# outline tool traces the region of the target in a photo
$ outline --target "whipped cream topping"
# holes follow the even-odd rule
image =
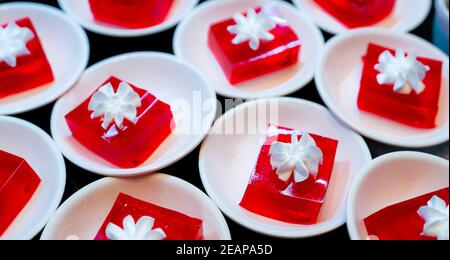
[[[264,5],[259,13],[254,9],[249,9],[246,16],[241,13],[235,14],[233,18],[236,24],[228,27],[228,31],[232,34],[236,35],[232,42],[235,45],[243,43],[249,41],[249,45],[251,49],[255,51],[259,49],[261,41],[272,41],[275,37],[270,31],[274,29],[277,24],[281,24],[286,22],[278,13],[276,8],[271,5]]]
[[[141,217],[136,224],[132,216],[126,216],[123,221],[123,229],[112,223],[109,223],[106,229],[106,235],[108,239],[113,240],[163,240],[167,237],[165,233],[161,228],[153,229],[155,220],[154,218],[146,216]]]
[[[89,111],[94,111],[91,115],[92,120],[102,116],[102,128],[107,129],[113,123],[121,130],[123,126],[124,119],[127,119],[131,122],[136,123],[137,119],[137,110],[141,105],[141,100],[139,94],[135,92],[131,86],[125,82],[121,82],[116,93],[111,83],[108,83],[100,88],[92,97],[88,107]]]
[[[430,200],[428,201],[427,206],[424,206],[419,209],[418,213],[425,221],[424,230],[422,235],[430,237],[435,237],[439,240],[449,240],[449,207],[444,200],[437,196],[435,196]]]
[[[17,57],[31,54],[26,45],[30,40],[34,38],[34,34],[30,29],[26,28],[20,27],[13,22],[9,24],[4,28],[0,25],[0,62],[4,61],[7,64],[11,67],[17,67]]]
[[[379,62],[375,67],[376,70],[380,72],[377,76],[377,80],[380,85],[389,84],[394,84],[394,91],[401,94],[411,94],[413,90],[418,94],[422,93],[425,89],[424,83],[422,82],[430,68],[417,60],[417,57],[415,53],[408,54],[403,50],[396,50],[395,56],[389,51],[383,52],[379,57]]]
[[[316,144],[313,138],[307,133],[303,133],[301,139],[298,141],[298,132],[294,131],[291,137],[291,143],[274,142],[271,146],[270,151],[270,161],[273,168],[276,172],[280,180],[287,182],[294,173],[294,179],[297,184],[306,180],[312,175],[316,179],[319,169],[319,165],[323,163],[323,154],[320,148]]]

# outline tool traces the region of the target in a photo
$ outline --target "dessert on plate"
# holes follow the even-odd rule
[[[364,220],[366,228],[370,237],[376,238],[382,240],[449,240],[449,188],[440,190],[389,206],[371,215]]]
[[[54,76],[50,65],[42,45],[38,34],[30,18],[25,18],[14,21],[11,21],[6,24],[0,26],[0,98],[6,97],[20,93],[46,85],[54,81]]]
[[[217,23],[210,26],[208,37],[208,43],[209,47],[217,61],[220,65],[225,75],[231,84],[237,84],[249,80],[290,67],[298,63],[301,46],[299,38],[287,21],[276,7],[272,5],[267,4],[261,7],[252,8],[243,13],[237,13],[233,17]]]
[[[170,106],[148,92],[116,77],[112,77],[107,80],[87,99],[72,111],[65,116],[67,124],[74,138],[87,148],[111,163],[122,168],[134,168],[144,163],[170,135],[175,125],[172,112]]]
[[[414,53],[399,49],[392,49],[371,43],[368,47],[367,52],[363,58],[364,65],[360,85],[360,90],[357,103],[360,110],[386,118],[408,126],[424,129],[431,129],[436,127],[436,119],[439,108],[439,101],[441,90],[442,80],[443,62],[429,58],[418,56]]]
[[[126,0],[128,1],[120,0],[89,0],[89,3],[94,19],[99,22],[114,26],[130,29],[141,29],[146,28],[160,24],[165,20],[174,4],[174,0]]]
[[[308,225],[317,223],[333,171],[338,141],[325,137],[282,127],[271,126],[269,127],[254,170],[240,206],[253,213],[276,220],[288,223]]]
[[[396,4],[396,0],[314,0],[321,8],[349,29],[372,26],[388,18],[392,13]]]
[[[125,194],[121,193],[118,197],[111,210],[95,238],[95,240],[203,240],[203,221],[172,210],[161,207],[135,198]]]
[[[37,173],[32,169],[25,159],[5,151],[0,150],[0,236],[4,233],[30,201],[41,183],[41,180]]]

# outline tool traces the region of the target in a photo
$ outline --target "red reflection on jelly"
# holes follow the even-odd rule
[[[89,0],[91,10],[96,21],[130,29],[141,29],[160,24],[164,21],[173,6],[174,0],[129,0],[125,1],[121,0]]]
[[[295,183],[293,177],[287,182],[281,181],[270,163],[270,157],[269,153],[271,145],[276,141],[287,143],[291,143],[292,130],[280,127],[279,129],[285,131],[275,136],[267,136],[264,144],[261,149],[257,163],[244,196],[240,205],[249,211],[262,216],[281,221],[294,224],[302,224],[307,225],[317,223],[318,218],[323,204],[333,170],[338,141],[316,135],[311,135],[315,141],[317,146],[322,150],[324,162],[319,167],[318,175],[316,179],[310,176],[306,181],[299,183]],[[301,135],[297,136],[300,140]]]
[[[384,20],[393,12],[396,2],[395,0],[315,0],[315,2],[331,15],[348,28],[354,28],[372,26]]]
[[[203,240],[203,221],[199,219],[193,218],[178,212],[155,205],[132,197],[121,193],[118,197],[114,205],[106,219],[95,238],[95,240],[109,240],[105,233],[108,224],[112,223],[122,228],[124,218],[131,215],[135,221],[145,216],[154,218],[155,222],[153,229],[161,228],[166,235],[166,240]]]
[[[294,31],[287,24],[279,24],[269,32],[274,35],[274,40],[270,41],[263,40],[257,50],[253,50],[249,45],[248,41],[238,44],[233,44],[232,41],[236,35],[229,32],[227,28],[236,24],[234,19],[229,19],[213,25],[209,28],[208,43],[209,47],[221,66],[226,76],[231,84],[236,84],[268,74],[277,71],[290,67],[298,63],[300,52],[300,40]],[[257,12],[261,11],[260,7]]]
[[[52,70],[47,58],[36,30],[29,18],[23,18],[14,22],[20,27],[30,29],[32,32],[34,37],[29,41],[26,46],[30,53],[31,54],[18,56],[16,67],[12,67],[3,61],[0,61],[0,98],[6,97],[36,88],[50,83],[54,81],[54,78]],[[8,24],[2,25],[5,29]]]
[[[102,127],[102,117],[91,119],[92,112],[88,108],[92,96],[85,100],[82,104],[66,115],[66,121],[72,133],[73,137],[86,147],[101,157],[115,165],[124,168],[131,168],[139,166],[147,160],[171,133],[174,126],[173,117],[170,106],[146,91],[128,83],[136,93],[140,96],[142,105],[137,110],[137,117],[136,122],[131,122],[125,118],[123,128],[114,127],[114,123],[106,129]],[[110,77],[102,86],[110,82],[116,92],[120,84],[123,81],[114,77]],[[112,129],[114,133],[111,134]]]
[[[28,203],[31,199],[41,182],[41,180],[36,173],[24,159],[4,151],[0,150],[0,236],[2,235]]]
[[[392,85],[380,85],[377,81],[377,75],[380,73],[374,68],[379,62],[379,57],[384,51],[388,50],[395,54],[395,51],[375,44],[370,44],[368,48],[367,53],[363,59],[364,65],[361,81],[361,86],[358,99],[358,106],[361,110],[386,118],[393,120],[399,123],[422,129],[431,129],[436,127],[436,118],[439,106],[438,107],[442,81],[442,62],[440,61],[419,57],[418,60],[425,65],[431,67],[423,82],[426,87],[422,93],[418,94],[414,91],[407,95],[395,92]]]
[[[426,206],[428,202],[433,196],[437,196],[448,203],[449,203],[449,188],[440,190],[390,206],[375,213],[364,220],[369,236],[375,236],[381,240],[436,240],[436,238],[428,237],[422,235],[424,228],[425,220],[419,215],[418,211],[422,206]]]

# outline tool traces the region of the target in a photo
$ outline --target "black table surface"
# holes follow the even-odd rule
[[[91,50],[89,62],[89,66],[112,56],[125,53],[139,51],[157,51],[173,54],[172,43],[174,28],[154,35],[136,38],[115,38],[88,32]],[[184,158],[171,166],[159,171],[181,178],[191,183],[204,191],[200,177],[198,167],[199,146],[194,151]],[[92,182],[93,182],[103,177],[86,171],[78,167],[66,159],[65,161],[67,168],[67,181],[64,196],[62,202],[80,189]],[[48,105],[30,112],[16,115],[16,117],[24,119],[33,123],[40,127],[50,134],[50,116],[54,103]],[[227,220],[233,240],[257,240],[262,241],[271,240],[272,238],[255,233],[244,228],[227,218]],[[304,88],[288,96],[314,101],[320,104],[324,104],[317,91],[313,81]],[[368,145],[374,158],[387,153],[405,150],[399,147],[390,146],[366,139]],[[412,33],[417,35],[431,42],[432,23],[434,12],[432,11],[426,21]],[[323,240],[349,240],[347,228],[343,226],[329,233],[312,239]],[[424,149],[406,149],[430,153],[448,159],[449,157],[449,142],[441,145]],[[39,2],[54,6],[59,8],[56,0],[44,1],[32,0],[31,2]],[[333,36],[324,32],[325,38],[329,39]],[[0,0],[0,3],[13,2],[19,1]],[[218,99],[223,103],[226,98],[218,96]],[[40,233],[36,238],[40,238]]]

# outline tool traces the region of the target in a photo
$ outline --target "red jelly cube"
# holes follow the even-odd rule
[[[8,28],[15,28],[14,24],[18,27],[14,29],[22,30],[19,35],[25,35],[24,28],[29,36],[30,37],[14,37],[10,36],[6,41],[10,40],[12,45],[16,45],[16,40],[20,40],[26,42],[26,49],[29,51],[20,52],[18,53],[14,52],[16,57],[16,64],[13,65],[8,63],[0,57],[0,98],[12,95],[36,88],[50,83],[54,81],[54,78],[52,70],[40,41],[39,37],[29,17],[12,22],[13,27],[9,24],[2,25],[0,30],[3,30],[11,32]],[[2,45],[2,49],[6,46]]]
[[[397,0],[315,0],[315,2],[327,12],[348,28],[354,28],[370,26],[374,25],[382,21],[389,16],[393,11]]]
[[[369,236],[375,236],[381,240],[436,240],[436,237],[430,237],[423,235],[425,222],[424,218],[419,213],[419,209],[424,206],[427,206],[428,202],[435,196],[436,196],[445,201],[447,206],[449,202],[449,188],[447,188],[418,197],[390,206],[375,213],[364,220]],[[448,207],[447,209],[447,225],[448,223]]]
[[[91,10],[96,21],[130,29],[142,29],[162,23],[167,16],[173,5],[174,0],[95,0],[89,0]]]
[[[238,25],[234,19],[229,19],[213,25],[209,28],[208,43],[209,47],[221,66],[226,76],[231,84],[236,84],[277,71],[281,70],[296,64],[299,60],[300,48],[300,42],[298,37],[294,31],[285,23],[273,23],[274,28],[267,32],[274,36],[272,40],[260,40],[258,48],[253,49],[250,45],[248,40],[234,45],[233,40],[238,35],[229,31],[229,27]],[[250,10],[257,15],[263,15],[263,9],[259,8],[255,10]],[[243,15],[248,18],[248,13]],[[264,20],[270,18],[260,18]]]
[[[370,44],[368,48],[367,53],[363,59],[364,65],[361,81],[361,86],[358,99],[358,106],[361,110],[396,121],[403,124],[418,128],[429,129],[436,127],[435,121],[438,111],[438,106],[442,81],[442,71],[443,65],[441,61],[434,60],[420,57],[417,60],[430,68],[423,81],[425,89],[422,93],[418,94],[414,92],[407,94],[398,93],[393,90],[393,85],[380,85],[377,80],[377,76],[380,72],[374,68],[379,62],[379,57],[384,51],[388,50],[394,55],[394,51],[390,49],[373,44]]]
[[[199,219],[193,218],[178,212],[155,205],[132,197],[121,193],[118,197],[114,205],[94,240],[110,240],[106,233],[107,228],[110,223],[117,225],[120,228],[124,228],[123,221],[127,216],[131,216],[136,222],[143,217],[149,217],[155,220],[153,227],[149,227],[149,230],[161,229],[165,235],[165,240],[203,240],[203,221]]]
[[[144,90],[123,81],[115,77],[111,77],[92,95],[79,106],[66,115],[66,121],[74,137],[83,145],[101,157],[115,165],[124,168],[131,168],[139,166],[147,160],[171,133],[175,126],[170,106]],[[134,106],[135,112],[135,118],[132,122],[126,116],[130,109],[133,109],[132,104],[121,105],[124,111],[120,111],[121,115],[114,109],[120,106],[120,98],[130,97],[133,93],[138,98],[137,102],[141,105]],[[105,90],[100,98],[102,101],[97,108],[100,112],[98,117],[93,117],[95,110],[90,109],[90,105],[95,94],[100,92],[101,88]],[[122,83],[126,84],[130,87],[128,92],[122,93],[123,97],[118,97]],[[116,118],[112,117],[116,111]],[[107,88],[103,88],[108,86],[113,88]]]
[[[277,128],[271,125],[270,130],[260,152],[258,160],[243,199],[240,205],[248,211],[273,219],[294,224],[302,224],[307,225],[317,223],[318,218],[323,204],[333,170],[338,141],[316,135],[310,135],[316,143],[317,147],[321,149],[323,154],[323,162],[319,166],[316,178],[312,176],[302,182],[294,182],[293,173],[287,182],[281,180],[277,174],[271,162],[270,150],[273,142],[291,143],[291,138],[294,133],[292,129],[282,128]],[[297,135],[298,139],[302,139],[302,135]]]
[[[4,151],[0,150],[0,236],[2,235],[31,199],[38,187],[41,181],[39,177],[26,161],[24,159]]]

